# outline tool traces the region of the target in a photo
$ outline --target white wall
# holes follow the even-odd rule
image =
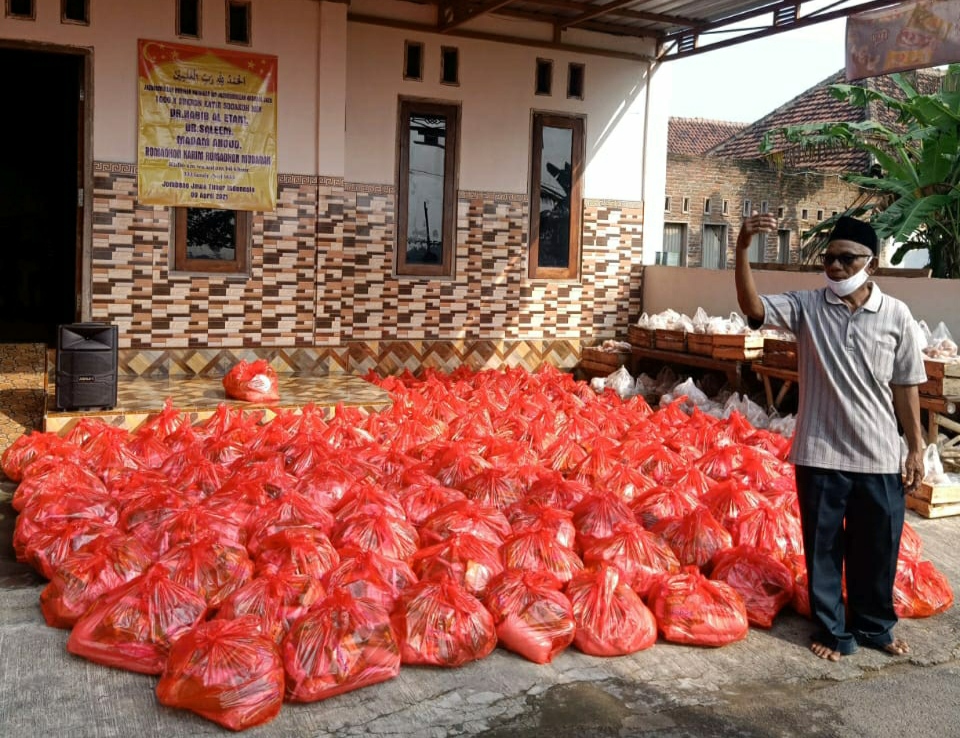
[[[202,40],[189,42],[175,35],[175,3],[152,0],[98,0],[90,3],[90,26],[60,23],[60,0],[36,0],[36,21],[23,21],[0,16],[0,39],[38,41],[93,50],[93,158],[100,161],[136,162],[137,125],[137,39],[144,38],[216,48],[231,48],[278,56],[278,164],[281,172],[314,174],[317,158],[317,52],[320,4],[312,0],[252,0],[253,26],[253,45],[249,48],[225,44],[225,2],[202,2]]]
[[[726,316],[735,311],[739,312],[736,299],[733,270],[712,270],[658,266],[645,267],[643,282],[643,311],[652,314],[671,309],[693,316],[699,306],[711,315]],[[960,338],[960,280],[953,280],[895,277],[877,277],[876,281],[883,291],[905,301],[917,320],[924,320],[933,330],[941,320],[946,324],[955,339]],[[824,284],[824,276],[819,272],[806,273],[754,270],[755,281],[761,293],[774,293],[790,290],[818,288]]]
[[[402,96],[462,103],[459,189],[520,193],[528,192],[532,112],[537,111],[587,115],[586,140],[587,167],[584,197],[641,201],[643,196],[641,171],[644,140],[646,64],[635,61],[405,30],[357,22],[348,22],[346,180],[358,182],[388,184],[395,182],[397,97]],[[424,81],[406,81],[402,79],[404,46],[406,40],[424,43]],[[440,84],[440,46],[457,46],[460,58],[460,85],[454,86]],[[552,59],[554,66],[553,95],[548,97],[533,94],[536,58]],[[583,101],[565,98],[567,66],[570,62],[585,64],[585,97]],[[665,146],[665,130],[661,141],[653,142]]]

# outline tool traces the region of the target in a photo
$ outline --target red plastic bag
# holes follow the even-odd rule
[[[387,611],[370,600],[355,598],[345,590],[333,590],[324,600],[296,622],[284,639],[281,649],[287,680],[287,698],[294,702],[313,702],[394,678],[398,675],[401,667],[400,648]]]
[[[285,680],[283,666],[276,643],[261,632],[259,620],[251,615],[231,620],[214,620],[202,623],[180,637],[172,647],[156,689],[158,699],[162,705],[189,710],[222,726],[237,731],[267,723],[277,716],[282,706]]]
[[[282,529],[263,540],[254,561],[256,576],[280,573],[306,575],[321,581],[326,573],[339,563],[339,555],[326,535],[309,527],[298,526]]]
[[[211,607],[216,607],[224,599],[251,579],[253,571],[253,563],[242,546],[217,540],[208,534],[191,541],[178,544],[170,549],[156,561],[156,567],[165,569],[170,579],[187,587],[201,595]]]
[[[791,607],[801,616],[809,618],[811,614],[809,599],[808,580],[805,559],[803,553],[790,553],[782,558],[783,563],[789,568],[793,576],[794,590],[793,597],[790,603]]]
[[[635,518],[633,512],[627,503],[612,493],[602,493],[586,496],[574,509],[573,522],[577,532],[577,540],[580,547],[585,547],[595,540],[606,538],[612,535],[617,525],[626,522],[634,522]]]
[[[9,446],[5,449],[0,457],[0,467],[5,475],[12,481],[19,482],[23,479],[25,470],[37,459],[49,455],[66,446],[74,447],[55,433],[43,433],[34,431],[20,436]]]
[[[411,567],[420,580],[435,579],[442,575],[447,575],[455,579],[470,593],[479,598],[483,597],[491,579],[501,572],[504,567],[498,546],[468,533],[457,533],[434,545],[419,549],[412,558]]]
[[[663,537],[671,547],[682,565],[694,565],[700,567],[707,567],[714,555],[719,551],[733,546],[732,537],[716,520],[705,506],[701,505],[691,512],[681,517],[662,520],[651,528],[653,532]]]
[[[484,603],[493,616],[499,644],[537,664],[547,664],[573,641],[576,626],[570,601],[561,590],[561,583],[544,571],[529,572],[507,569],[493,580]]]
[[[576,530],[573,523],[573,511],[557,508],[540,502],[520,501],[505,511],[514,534],[536,529],[549,530],[560,545],[570,548],[575,547],[576,537]]]
[[[71,628],[90,606],[107,593],[144,572],[153,562],[146,549],[135,537],[117,534],[98,537],[76,551],[60,565],[40,595],[40,606],[47,624],[52,627]]]
[[[442,575],[439,579],[422,581],[408,588],[402,595],[391,617],[391,621],[401,644],[401,658],[403,664],[420,664],[453,667],[484,658],[492,652],[497,643],[496,631],[492,616],[479,600],[468,592],[452,576]]]
[[[954,597],[949,581],[930,561],[924,560],[901,558],[898,562],[894,590],[894,605],[896,614],[902,618],[920,618],[932,616],[946,610],[952,605]]]
[[[258,577],[249,581],[222,601],[215,617],[228,620],[246,615],[259,617],[261,630],[279,644],[294,622],[325,597],[326,591],[319,580],[308,576],[287,572]]]
[[[799,517],[793,514],[788,508],[771,504],[766,504],[745,512],[737,519],[733,532],[733,538],[736,545],[750,545],[760,550],[781,558],[787,554],[803,552],[802,530]]]
[[[228,371],[222,381],[226,396],[230,398],[244,401],[262,403],[279,401],[279,380],[276,372],[265,359],[260,359],[250,363],[242,360]]]
[[[583,550],[583,562],[588,567],[597,566],[604,562],[617,566],[623,574],[624,582],[642,597],[646,596],[654,582],[663,574],[680,571],[680,562],[667,543],[660,537],[644,528],[638,523],[620,523],[611,537],[593,542]]]
[[[162,568],[151,568],[146,572],[113,590],[89,608],[77,622],[67,641],[67,651],[100,664],[147,674],[161,674],[172,643],[196,625],[203,617],[207,609],[207,602],[192,590],[169,579]]]
[[[598,656],[616,656],[628,654],[651,647],[657,639],[657,627],[653,615],[637,594],[622,580],[622,574],[618,568],[609,564],[603,564],[578,574],[567,584],[566,591],[570,599],[576,624],[576,631],[573,643],[580,650],[588,654]]]
[[[505,541],[502,547],[502,558],[507,568],[529,571],[547,571],[562,583],[566,583],[583,569],[583,562],[572,548],[561,544],[552,530],[534,527],[514,534]]]
[[[666,640],[682,644],[717,647],[745,638],[750,627],[745,605],[739,594],[729,585],[724,582],[710,580],[701,574],[696,567],[687,566],[681,572],[664,576],[651,589],[648,600],[653,611],[660,631]]]
[[[794,577],[791,570],[771,554],[759,551],[751,546],[740,546],[717,553],[714,559],[711,579],[725,582],[734,588],[743,598],[750,624],[765,628],[771,628],[774,618],[783,607],[792,601],[794,593]]]
[[[326,575],[324,582],[328,589],[338,588],[347,590],[353,597],[371,600],[390,612],[404,590],[419,580],[407,562],[386,556],[376,551],[347,547],[340,549],[340,563]]]
[[[499,510],[479,505],[471,500],[467,499],[449,504],[428,517],[419,530],[421,545],[425,546],[434,544],[455,533],[469,533],[499,546],[513,532],[504,513]]]

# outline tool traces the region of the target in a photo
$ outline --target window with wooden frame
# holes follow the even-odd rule
[[[441,48],[441,76],[440,83],[449,85],[459,85],[459,51],[457,47],[447,47],[445,46]]]
[[[89,0],[61,0],[61,23],[84,25],[89,25]]]
[[[568,67],[567,98],[583,100],[584,96],[585,72],[585,65],[577,63],[570,63]]]
[[[711,199],[708,197],[704,198],[703,211],[704,214],[711,214]]]
[[[201,38],[202,0],[177,0],[176,28],[178,36],[190,38]]]
[[[12,18],[24,20],[36,20],[36,10],[34,0],[5,0],[5,16]]]
[[[396,270],[398,275],[425,276],[451,276],[453,272],[453,258],[456,235],[457,179],[460,108],[456,105],[401,98],[399,126],[399,175],[397,203],[397,255]]]
[[[243,274],[248,272],[248,255],[251,242],[252,212],[221,209],[174,207],[173,211],[174,225],[174,271],[180,271]]]
[[[226,38],[228,43],[251,45],[252,27],[252,10],[250,0],[227,0],[226,15]]]
[[[530,278],[555,279],[577,279],[580,270],[581,244],[582,183],[584,153],[584,122],[582,118],[536,113],[533,122],[530,209],[530,248],[528,274]]]

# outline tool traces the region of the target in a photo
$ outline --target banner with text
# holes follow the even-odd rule
[[[846,27],[846,80],[853,80],[895,72],[940,65],[960,61],[960,0],[929,0],[899,3],[896,7],[850,15]]]
[[[248,210],[275,210],[277,195],[277,57],[140,39],[139,44],[138,96],[139,100],[138,155],[139,200],[146,204]]]

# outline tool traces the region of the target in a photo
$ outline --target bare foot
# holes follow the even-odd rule
[[[816,641],[812,643],[810,648],[813,653],[820,658],[834,662],[838,662],[841,658],[841,653],[831,649],[824,645]]]
[[[900,656],[908,654],[910,650],[909,646],[905,640],[897,638],[895,638],[891,643],[884,645],[882,650],[889,654],[896,656]]]

